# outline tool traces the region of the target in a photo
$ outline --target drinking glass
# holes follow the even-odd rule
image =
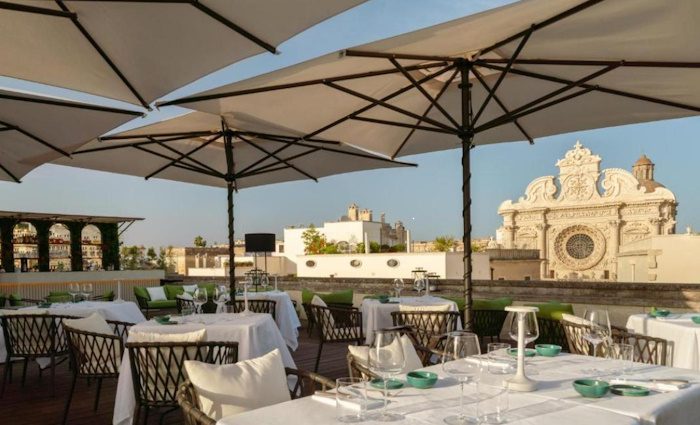
[[[598,354],[597,349],[601,343],[609,341],[611,334],[611,328],[608,311],[603,309],[594,309],[585,311],[585,318],[589,323],[589,324],[583,334],[582,337],[593,346],[593,354],[594,358]]]
[[[80,285],[77,283],[70,283],[68,288],[68,292],[72,299],[72,302],[75,303],[76,301],[76,297],[80,292]]]
[[[361,378],[352,378],[349,377],[336,379],[336,418],[339,422],[348,423],[354,423],[363,421],[366,409],[366,382]]]
[[[395,292],[397,298],[400,299],[401,293],[401,292],[404,288],[404,283],[402,279],[398,278],[393,280],[393,285]]]
[[[422,292],[425,288],[423,279],[417,278],[419,279],[415,279],[414,284],[414,289],[418,292],[418,296],[421,296],[421,290]]]
[[[262,283],[263,291],[266,292],[269,290],[269,279],[268,275],[263,275],[261,281],[262,279]]]
[[[206,288],[202,288],[198,287],[194,292],[193,299],[194,297],[194,302],[196,306],[196,312],[199,314],[203,314],[202,307],[208,300]]]
[[[226,302],[226,294],[227,290],[223,285],[219,285],[214,288],[213,300],[217,307],[215,312],[219,313],[224,312],[223,306]]]
[[[82,293],[83,299],[88,302],[93,291],[93,285],[90,283],[86,283],[82,285]]]
[[[388,382],[391,377],[400,374],[403,370],[405,366],[405,358],[402,345],[400,339],[400,335],[397,331],[385,330],[379,330],[375,332],[374,341],[369,351],[369,367],[371,371],[383,379],[384,389],[384,405],[380,412],[371,418],[377,421],[384,422],[396,421],[404,418],[401,414],[387,412],[388,398]]]
[[[634,348],[631,344],[615,343],[611,347],[609,356],[615,363],[616,368],[615,373],[617,376],[622,377],[632,371],[633,367],[633,360]]]
[[[473,333],[461,331],[456,331],[448,333],[444,354],[442,360],[442,367],[444,372],[448,375],[457,379],[460,384],[460,407],[459,414],[444,418],[444,422],[450,425],[474,424],[479,423],[479,396],[480,396],[478,383],[483,367],[482,361],[477,357],[481,354],[478,336]],[[464,385],[469,383],[475,383],[476,389],[475,414],[472,416],[467,415],[464,408]]]
[[[480,423],[495,424],[501,424],[507,422],[506,416],[509,406],[509,402],[508,398],[509,394],[505,380],[501,383],[496,385],[482,385],[481,392],[482,397],[480,403]]]
[[[487,343],[488,373],[501,375],[513,373],[515,364],[514,359],[508,355],[508,350],[512,346],[508,343],[495,342],[497,343]]]

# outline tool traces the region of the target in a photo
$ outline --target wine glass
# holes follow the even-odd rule
[[[217,307],[216,309],[216,313],[223,312],[223,305],[227,302],[226,298],[227,290],[225,285],[219,285],[214,288],[213,300]]]
[[[539,329],[536,314],[533,310],[532,312],[521,312],[513,313],[509,330],[509,337],[518,343],[520,331],[523,335],[523,350],[526,350],[527,345],[535,341],[539,336]],[[524,355],[523,364],[523,369],[526,358]],[[536,374],[536,371],[530,371],[531,374]],[[522,320],[520,319],[520,315],[523,315]],[[522,322],[522,328],[520,325]]]
[[[414,282],[414,291],[415,289],[418,293],[418,296],[421,296],[421,292],[424,288],[424,284],[423,279],[417,278]]]
[[[403,370],[405,366],[405,358],[399,332],[390,330],[376,330],[374,337],[374,341],[369,350],[369,367],[371,371],[383,379],[384,391],[384,405],[380,412],[371,418],[377,421],[386,422],[395,421],[403,419],[403,415],[387,412],[388,396],[388,382],[391,377],[400,374]]]
[[[265,292],[269,291],[269,278],[266,274],[262,276],[262,281],[263,291]]]
[[[86,283],[82,285],[82,293],[83,299],[88,302],[93,291],[93,285],[90,283]]]
[[[197,314],[203,314],[202,307],[208,300],[207,292],[206,288],[202,288],[198,287],[199,288],[195,289],[193,297],[196,308]]]
[[[596,357],[598,353],[597,347],[604,342],[608,342],[611,336],[611,328],[608,311],[603,309],[592,309],[585,312],[584,316],[589,323],[582,335],[583,338],[593,346],[593,356]]]
[[[479,423],[479,389],[478,384],[483,366],[482,361],[477,357],[481,353],[478,336],[473,333],[462,331],[448,332],[442,363],[443,371],[448,375],[458,380],[460,384],[460,407],[459,414],[444,418],[444,422],[450,425],[474,424]],[[472,417],[467,415],[464,408],[464,385],[473,382],[476,386],[475,414]]]
[[[404,287],[404,283],[402,279],[398,278],[393,280],[393,285],[396,295],[397,298],[400,299],[401,293]]]
[[[76,301],[76,297],[80,292],[80,285],[77,283],[70,283],[68,288],[68,292],[72,299],[72,302],[75,303]]]

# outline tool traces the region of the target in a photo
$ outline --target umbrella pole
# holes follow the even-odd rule
[[[464,330],[473,331],[472,296],[472,263],[471,234],[471,205],[470,182],[471,178],[470,161],[470,154],[473,138],[473,114],[471,100],[471,84],[468,79],[472,64],[465,60],[458,64],[460,71],[461,81],[460,86],[462,98],[462,119],[460,136],[462,152],[462,186],[463,206],[462,210],[463,224],[463,243],[464,247],[463,262],[464,272],[463,276],[465,303],[465,317]]]
[[[222,126],[224,141],[227,166],[227,173],[225,177],[227,184],[228,216],[229,262],[229,285],[232,295],[232,299],[235,303],[236,286],[235,269],[235,247],[234,224],[234,201],[235,179],[233,155],[233,133],[226,128],[225,123],[222,122]]]

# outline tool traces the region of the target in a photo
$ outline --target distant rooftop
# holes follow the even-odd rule
[[[130,223],[144,220],[144,218],[132,217],[99,216],[50,213],[27,212],[7,211],[0,211],[0,219],[5,218],[21,220],[48,220],[55,221],[78,222],[103,223]]]

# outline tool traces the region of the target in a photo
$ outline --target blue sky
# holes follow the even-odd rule
[[[412,232],[414,239],[432,239],[438,235],[461,235],[461,171],[459,150],[402,158],[419,164],[418,168],[369,171],[326,178],[318,182],[295,182],[243,190],[236,195],[236,233],[240,237],[247,232],[274,232],[280,235],[284,226],[323,222],[337,219],[352,201],[373,210],[376,218],[384,211],[389,221],[402,220]],[[690,225],[700,230],[700,192],[697,188],[698,174],[700,117],[580,132],[539,139],[533,147],[524,142],[478,147],[472,154],[474,236],[492,236],[501,222],[496,210],[503,200],[519,198],[532,178],[558,173],[554,163],[578,140],[603,158],[602,167],[631,169],[632,164],[643,152],[656,163],[656,179],[674,191],[679,202],[678,232]],[[3,210],[33,211],[144,217],[145,221],[134,225],[124,236],[125,243],[151,246],[191,244],[194,237],[201,234],[210,242],[226,240],[226,192],[222,189],[158,180],[153,180],[47,165],[32,172],[19,184],[0,182],[0,197]],[[468,0],[371,0],[366,4],[321,24],[283,44],[280,55],[260,55],[215,73],[171,94],[167,98],[180,97],[266,72],[329,52],[442,22],[503,4],[508,1]],[[105,100],[0,77],[0,85],[38,91],[100,103]],[[132,127],[179,114],[179,108],[165,108],[135,122]]]

